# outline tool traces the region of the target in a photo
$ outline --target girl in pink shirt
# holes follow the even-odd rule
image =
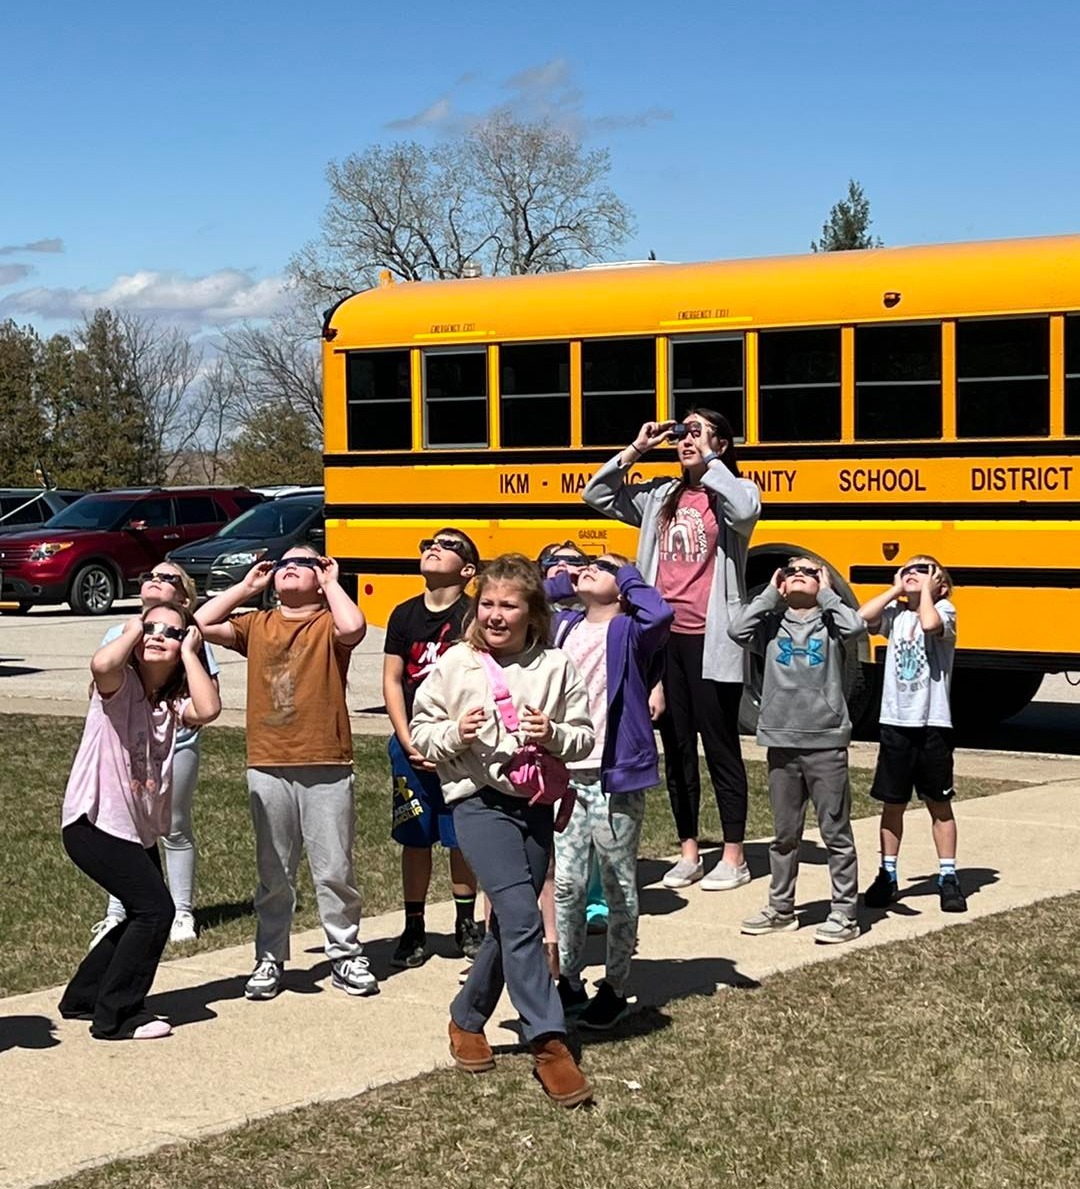
[[[159,605],[128,621],[119,637],[99,648],[91,660],[93,687],[84,734],[70,773],[63,806],[62,831],[63,845],[73,863],[122,903],[128,918],[107,933],[85,957],[58,1005],[62,1017],[91,1020],[91,1035],[100,1039],[156,1039],[170,1034],[170,1025],[146,1013],[145,1002],[174,918],[173,902],[163,878],[157,840],[170,831],[173,758],[178,726],[199,727],[219,716],[220,698],[205,663],[201,636],[189,611],[179,606]]]

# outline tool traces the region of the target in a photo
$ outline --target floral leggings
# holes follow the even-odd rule
[[[595,850],[608,909],[606,980],[617,994],[625,996],[632,956],[636,943],[639,911],[636,871],[636,862],[645,809],[645,793],[602,793],[598,773],[579,774],[593,779],[575,779],[572,783],[578,797],[570,822],[564,832],[555,835],[555,898],[561,972],[577,987],[585,962],[587,894],[591,856]]]

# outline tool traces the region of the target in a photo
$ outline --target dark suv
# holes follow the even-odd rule
[[[277,560],[288,549],[297,545],[310,545],[321,553],[325,549],[324,498],[321,488],[303,494],[278,497],[253,508],[227,525],[212,537],[172,550],[167,559],[182,566],[193,578],[200,594],[220,593],[243,578],[253,565],[262,559]]]
[[[54,515],[85,494],[83,490],[72,490],[29,488],[0,488],[0,534],[21,531],[34,526],[42,525]]]
[[[246,488],[144,488],[89,494],[75,501],[40,528],[0,536],[0,601],[15,601],[22,612],[34,605],[68,602],[78,614],[105,614],[116,599],[138,592],[139,576],[164,558],[167,552],[187,541],[199,540],[263,499]]]

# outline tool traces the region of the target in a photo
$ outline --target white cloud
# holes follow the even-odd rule
[[[452,116],[450,96],[442,96],[425,109],[411,116],[401,118],[390,121],[385,125],[388,129],[399,130],[410,130],[419,128],[445,125]]]
[[[245,270],[223,269],[200,277],[191,277],[180,273],[146,270],[118,277],[105,289],[36,287],[17,292],[0,299],[0,317],[18,315],[61,321],[73,321],[100,307],[122,310],[194,328],[210,325],[226,325],[244,320],[267,318],[279,310],[284,302],[284,282],[282,277],[255,279]]]
[[[12,255],[26,252],[47,253],[62,253],[65,247],[61,238],[46,238],[20,245],[8,245],[0,246],[0,256]]]

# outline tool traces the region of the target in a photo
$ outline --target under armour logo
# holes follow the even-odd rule
[[[810,667],[823,664],[825,660],[823,653],[824,640],[817,638],[812,638],[806,647],[796,647],[790,637],[779,637],[777,641],[779,653],[776,659],[779,664],[786,666],[791,665],[793,657],[805,656]]]

